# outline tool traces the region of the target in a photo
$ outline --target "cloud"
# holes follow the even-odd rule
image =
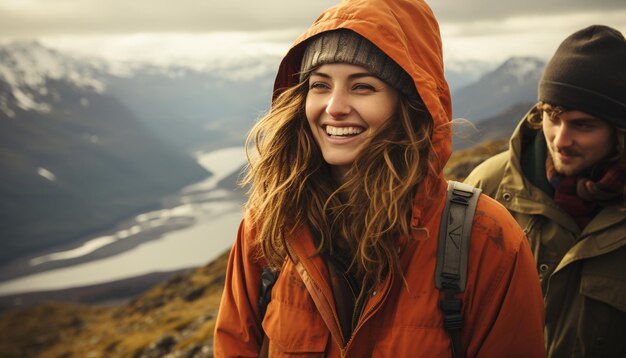
[[[137,59],[194,58],[198,59],[219,58],[233,58],[237,53],[246,54],[264,51],[273,56],[280,56],[296,38],[325,9],[341,0],[178,0],[174,2],[166,0],[0,0],[0,42],[16,39],[38,38],[45,44],[61,49],[115,59]],[[585,26],[596,23],[605,24],[626,32],[626,0],[529,0],[523,1],[483,0],[428,0],[440,23],[446,60],[488,60],[496,62],[515,55],[528,55],[548,58],[567,35]]]
[[[544,16],[591,12],[608,12],[616,10],[626,10],[626,2],[622,0],[538,0],[513,1],[493,0],[469,0],[465,1],[453,0],[433,0],[428,2],[432,8],[439,21],[444,22],[461,22],[483,20],[503,20],[513,17]]]
[[[91,57],[98,57],[116,61],[144,62],[163,65],[174,64],[182,64],[194,67],[201,67],[209,64],[217,66],[242,59],[255,59],[272,58],[277,59],[285,54],[291,44],[300,33],[300,29],[286,29],[273,31],[192,33],[139,33],[127,35],[108,35],[54,36],[41,37],[39,41],[46,46],[74,54]]]
[[[178,32],[193,33],[223,31],[256,31],[308,26],[325,9],[339,2],[339,0],[296,1],[292,0],[263,0],[259,1],[239,0],[179,0],[175,2],[167,0],[59,0],[55,1],[43,0],[3,0],[0,4],[0,36],[33,37],[37,36],[83,34],[93,35],[156,32]]]
[[[512,56],[535,56],[547,59],[552,55],[558,46],[567,36],[580,29],[593,24],[604,24],[615,28],[626,34],[626,9],[609,12],[596,11],[564,14],[552,14],[520,16],[497,20],[493,19],[461,22],[442,23],[441,28],[444,50],[447,59],[458,60],[464,60],[477,59],[498,62]]]
[[[174,2],[167,0],[1,0],[0,5],[0,37],[34,37],[48,35],[88,34],[93,35],[156,32],[173,32],[200,33],[220,31],[263,31],[307,26],[325,9],[340,2],[337,0],[262,0],[258,1],[242,0],[178,0]],[[462,23],[478,21],[502,21],[514,17],[545,16],[591,12],[609,12],[626,9],[626,0],[537,0],[515,1],[491,0],[433,0],[429,2],[441,23]]]

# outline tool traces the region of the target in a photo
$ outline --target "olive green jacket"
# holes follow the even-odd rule
[[[546,351],[549,357],[626,357],[626,213],[623,202],[603,208],[582,231],[570,216],[556,206],[550,196],[535,186],[522,174],[521,157],[524,139],[534,132],[523,119],[511,138],[509,150],[492,157],[474,169],[465,182],[478,187],[486,194],[496,199],[507,208],[525,231],[533,251],[544,295]],[[545,161],[544,157],[535,160]]]

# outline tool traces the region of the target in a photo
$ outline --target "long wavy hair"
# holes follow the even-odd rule
[[[286,90],[276,98],[269,112],[251,129],[246,142],[249,165],[243,184],[250,184],[249,198],[246,206],[256,232],[256,240],[268,265],[278,270],[288,255],[286,238],[300,227],[307,226],[316,238],[318,253],[333,253],[336,240],[342,240],[351,260],[351,269],[366,286],[382,281],[391,267],[398,264],[397,257],[398,237],[410,234],[410,215],[416,188],[432,169],[428,158],[433,153],[430,139],[433,131],[433,120],[421,100],[408,98],[401,94],[399,105],[395,114],[381,129],[353,163],[346,176],[346,182],[340,185],[332,180],[330,167],[324,160],[306,119],[305,106],[308,78],[299,84]]]

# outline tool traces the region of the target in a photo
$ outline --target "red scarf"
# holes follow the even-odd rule
[[[594,181],[582,175],[574,176],[565,176],[556,172],[550,153],[548,152],[546,159],[546,172],[549,181],[555,189],[553,200],[557,206],[558,206],[573,218],[581,229],[585,227],[601,209],[602,204],[616,200],[624,200],[626,181],[626,156],[623,156],[618,160],[609,166],[599,180]]]

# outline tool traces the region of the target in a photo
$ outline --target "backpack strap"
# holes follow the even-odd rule
[[[268,305],[271,300],[271,292],[274,285],[278,277],[279,271],[273,271],[268,267],[264,267],[261,275],[260,290],[258,303],[260,311],[261,321],[264,318]]]
[[[279,271],[273,271],[267,266],[263,268],[260,280],[260,290],[258,303],[260,311],[260,318],[262,322],[266,313],[267,308],[271,299],[271,292],[274,285],[279,275]],[[259,358],[265,358],[269,357],[269,341],[267,336],[263,331],[263,339],[261,347],[259,353]]]
[[[464,357],[461,347],[461,337],[460,333],[463,323],[463,318],[461,313],[462,303],[460,299],[456,298],[456,294],[465,290],[467,275],[467,263],[472,224],[477,203],[481,190],[469,185],[449,180],[445,207],[442,216],[439,234],[435,280],[436,287],[444,292],[444,298],[438,303],[444,315],[444,326],[450,337],[453,357]]]

